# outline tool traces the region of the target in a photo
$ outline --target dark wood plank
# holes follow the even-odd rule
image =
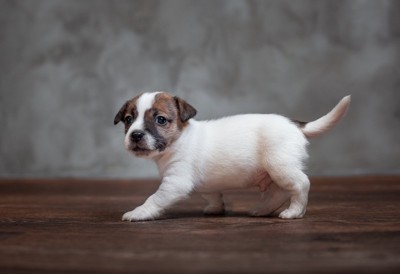
[[[219,217],[206,217],[202,215],[203,200],[196,195],[171,209],[163,219],[151,222],[129,223],[120,221],[122,214],[140,203],[157,188],[157,181],[89,180],[0,180],[0,273],[126,273],[130,272],[149,273],[259,273],[263,272],[348,273],[364,272],[375,273],[400,273],[400,177],[357,177],[353,178],[313,178],[308,211],[304,220],[281,220],[277,218],[258,218],[248,217],[246,212],[259,200],[260,194],[255,190],[228,192],[225,198],[229,213]]]

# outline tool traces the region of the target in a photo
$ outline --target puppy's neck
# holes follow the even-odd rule
[[[163,174],[167,170],[171,163],[183,160],[185,154],[181,152],[183,148],[187,148],[186,144],[187,144],[188,139],[194,138],[194,134],[196,126],[198,122],[193,119],[191,119],[183,129],[181,135],[163,151],[152,158],[153,161],[157,164],[160,174]]]

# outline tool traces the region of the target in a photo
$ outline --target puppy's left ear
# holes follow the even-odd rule
[[[192,118],[197,114],[197,110],[192,106],[188,103],[182,99],[178,97],[174,97],[179,114],[179,116],[182,122],[185,122]]]
[[[127,101],[121,108],[116,115],[114,119],[114,125],[118,124],[123,118],[125,114],[128,103]]]

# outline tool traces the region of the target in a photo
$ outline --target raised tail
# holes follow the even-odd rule
[[[324,133],[334,127],[345,115],[349,107],[351,100],[351,96],[349,95],[340,100],[340,101],[330,112],[318,119],[314,121],[306,123],[301,123],[300,126],[301,131],[303,132],[305,136],[310,138],[318,136]]]

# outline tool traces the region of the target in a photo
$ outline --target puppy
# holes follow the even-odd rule
[[[258,187],[264,194],[262,200],[250,214],[254,216],[266,216],[278,213],[280,218],[287,219],[300,218],[305,215],[310,185],[308,177],[303,171],[304,163],[308,156],[306,148],[308,144],[307,138],[315,137],[329,130],[341,120],[348,109],[351,98],[347,95],[326,115],[314,121],[306,123],[293,120],[274,114],[251,114],[239,115],[208,121],[197,121],[193,119],[197,111],[193,106],[181,99],[165,92],[152,92],[139,95],[126,102],[115,116],[114,125],[122,121],[125,126],[125,146],[128,151],[139,157],[153,159],[156,163],[163,179],[157,191],[146,200],[144,204],[124,214],[122,219],[129,221],[153,220],[161,216],[164,211],[180,200],[187,198],[189,194],[195,191],[200,193],[208,203],[204,210],[205,214],[223,214],[225,209],[221,191],[232,189]],[[279,209],[289,200],[289,206],[279,213]]]

